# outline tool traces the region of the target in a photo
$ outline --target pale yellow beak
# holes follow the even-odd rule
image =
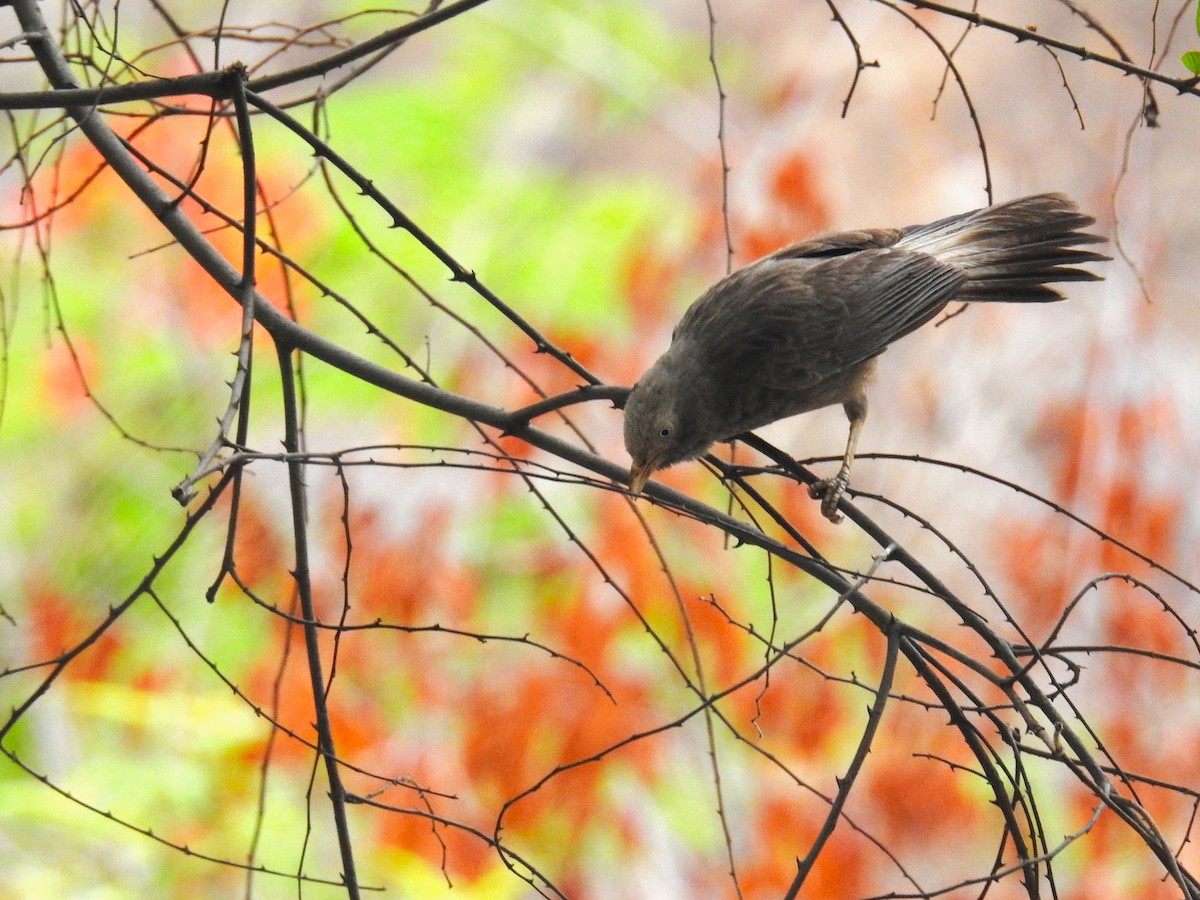
[[[654,470],[653,461],[647,461],[639,464],[635,462],[631,469],[631,476],[629,484],[630,492],[636,495],[641,493]]]

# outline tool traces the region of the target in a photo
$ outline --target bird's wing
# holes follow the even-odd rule
[[[675,333],[694,341],[714,365],[733,378],[748,378],[763,386],[797,389],[818,383],[881,353],[888,345],[931,319],[949,302],[966,277],[962,271],[927,254],[884,247],[824,256],[768,257],[732,275],[708,291],[686,312]]]
[[[904,231],[900,229],[865,229],[861,230],[834,233],[789,245],[769,255],[766,259],[785,260],[798,260],[805,259],[815,261],[822,259],[845,255],[869,249],[879,249],[892,246],[903,236]]]

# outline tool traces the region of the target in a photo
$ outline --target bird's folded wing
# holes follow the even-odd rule
[[[698,344],[713,363],[733,377],[752,378],[761,386],[794,389],[817,383],[880,354],[888,345],[933,318],[952,298],[965,279],[963,272],[926,254],[881,247],[817,260],[770,257],[735,274],[738,283],[711,297],[706,296],[687,312],[678,329]]]
[[[894,245],[904,234],[903,229],[863,229],[859,230],[833,233],[789,245],[771,254],[766,258],[775,260],[804,259],[815,260],[849,254],[864,250],[885,248]]]

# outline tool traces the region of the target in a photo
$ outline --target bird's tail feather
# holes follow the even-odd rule
[[[1060,293],[1047,285],[1054,282],[1100,280],[1101,276],[1075,266],[1111,258],[1078,246],[1105,242],[1103,237],[1084,231],[1096,221],[1080,212],[1070,200],[1059,194],[1042,194],[1012,201],[905,230],[895,246],[930,254],[965,271],[968,279],[955,294],[955,300],[971,302],[1043,302],[1063,299]]]

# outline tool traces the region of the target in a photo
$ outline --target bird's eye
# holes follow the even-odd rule
[[[671,435],[672,431],[671,427],[662,427],[659,433],[661,437],[667,437]]]

